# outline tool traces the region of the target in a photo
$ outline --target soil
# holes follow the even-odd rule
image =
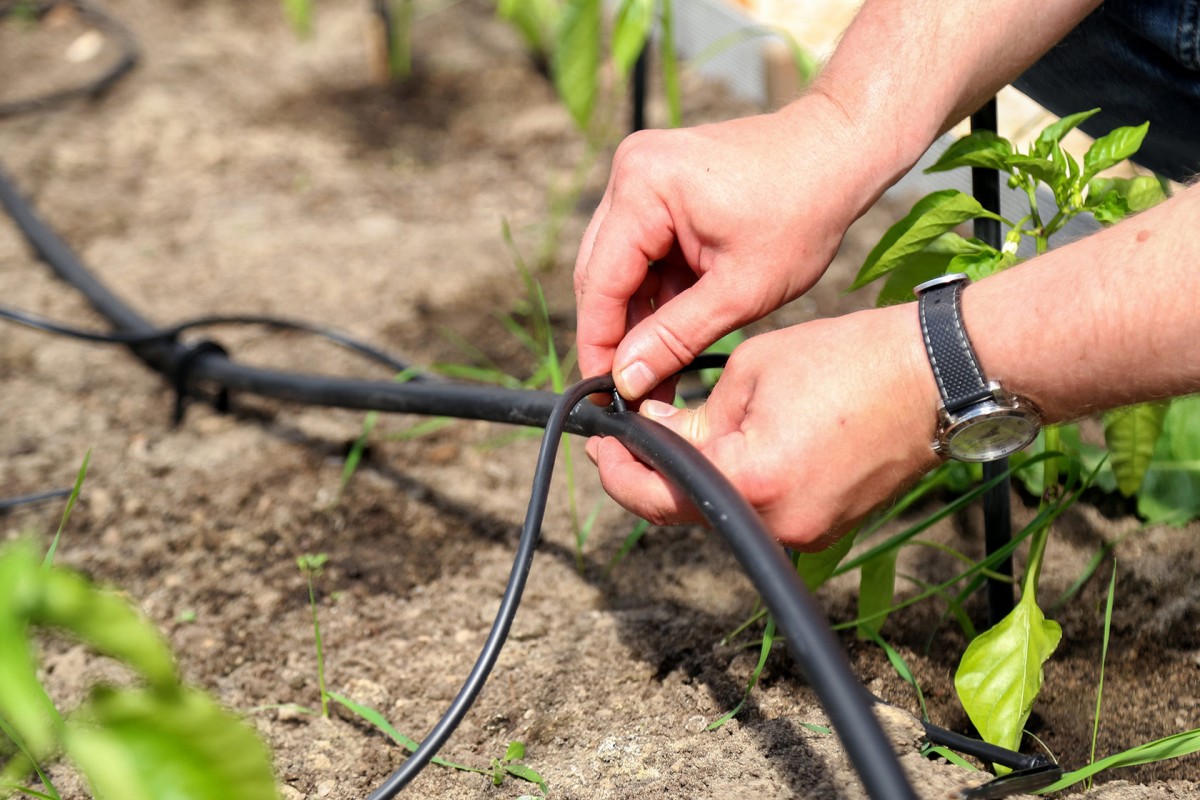
[[[144,51],[139,67],[105,96],[0,121],[0,154],[21,188],[99,277],[147,317],[162,324],[209,313],[271,313],[332,325],[422,364],[490,359],[512,374],[529,375],[533,362],[498,319],[521,304],[524,291],[501,231],[507,221],[518,249],[537,262],[563,346],[574,330],[570,275],[574,247],[603,185],[607,155],[593,156],[516,35],[479,0],[427,10],[416,23],[415,75],[396,89],[372,85],[364,43],[365,3],[319,3],[314,38],[301,41],[283,22],[276,0],[112,0],[105,6],[132,27]],[[70,486],[85,452],[93,451],[86,487],[59,549],[60,560],[128,593],[169,638],[186,678],[246,715],[271,747],[283,798],[363,798],[398,765],[402,753],[379,733],[343,713],[322,719],[277,705],[319,705],[306,587],[295,557],[323,551],[330,560],[316,587],[331,688],[380,710],[401,730],[419,739],[441,713],[466,673],[496,609],[525,506],[537,442],[494,424],[461,420],[424,436],[402,438],[420,418],[382,418],[362,467],[338,497],[344,455],[363,427],[363,414],[235,396],[228,415],[194,402],[180,426],[170,424],[170,387],[122,348],[82,343],[6,325],[0,333],[0,498]],[[635,522],[604,498],[576,442],[577,506],[601,509],[578,570],[561,467],[534,572],[510,640],[479,701],[441,755],[482,767],[519,739],[555,798],[860,798],[864,794],[835,737],[805,728],[828,720],[792,661],[776,653],[741,716],[715,733],[704,728],[740,699],[758,650],[719,642],[755,608],[755,593],[720,540],[698,527],[654,528],[611,574],[605,570]],[[1057,598],[1102,546],[1117,539],[1118,589],[1097,753],[1104,754],[1200,725],[1200,527],[1139,529],[1139,520],[1082,503],[1060,520],[1041,591]],[[1057,615],[1065,633],[1029,727],[1066,767],[1088,759],[1109,561]],[[111,44],[76,65],[61,58],[82,28],[67,18],[56,27],[0,25],[0,103],[72,85],[116,58]],[[913,668],[936,723],[966,731],[950,680],[965,640],[939,607],[926,603],[891,618],[883,633]],[[917,755],[916,697],[876,646],[842,636],[861,681],[900,711],[885,715],[903,761],[923,798],[946,798],[982,777]],[[104,327],[79,295],[50,276],[7,223],[0,225],[0,295],[5,303],[82,327]],[[277,368],[389,379],[386,372],[312,338],[242,327],[211,332],[238,360]],[[840,291],[897,209],[886,201],[854,227],[826,280],[763,326],[847,312],[869,300]],[[1195,795],[1200,763],[1194,756],[1105,775],[1095,798],[1159,798]],[[42,645],[46,685],[67,707],[111,668],[76,645],[53,638]],[[510,798],[535,791],[532,785],[433,767],[421,774],[407,797]],[[690,74],[684,92],[690,123],[753,111]],[[54,533],[61,503],[22,506],[0,520],[4,539]],[[938,526],[932,535],[972,555],[982,549],[979,509]],[[901,572],[926,581],[954,574],[951,558],[916,547],[902,558]],[[832,620],[852,618],[856,583],[839,578],[819,596]],[[77,777],[60,767],[52,773],[64,798],[87,797]],[[1025,497],[1013,494],[1018,523],[1032,516]],[[559,210],[582,174],[582,199]]]

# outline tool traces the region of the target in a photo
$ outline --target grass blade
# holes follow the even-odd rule
[[[415,752],[419,748],[419,743],[395,729],[381,713],[371,708],[360,704],[338,693],[329,692],[329,698],[372,725],[391,738],[402,747],[410,752]],[[449,761],[436,756],[431,759],[433,764],[453,769],[487,775],[491,775],[489,771]]]
[[[774,617],[769,615],[764,633],[758,662],[751,676],[742,698],[734,708],[709,725],[706,730],[714,730],[722,726],[740,712],[758,681],[764,668],[775,638],[776,624]]]
[[[89,448],[77,473],[76,480],[64,511],[57,531],[43,561],[43,568],[48,569],[52,566],[61,534],[69,519],[80,494],[87,472],[92,452]]]

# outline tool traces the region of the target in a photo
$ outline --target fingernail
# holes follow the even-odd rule
[[[623,369],[621,373],[622,382],[629,398],[640,398],[650,391],[659,381],[653,371],[642,361],[636,361]]]
[[[657,400],[648,400],[643,402],[640,408],[641,412],[648,416],[661,419],[666,419],[674,416],[681,410],[674,406]]]

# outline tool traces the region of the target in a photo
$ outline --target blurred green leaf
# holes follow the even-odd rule
[[[191,800],[261,800],[278,797],[269,754],[251,727],[225,711],[201,691],[191,689],[157,692],[97,688],[77,719],[70,722],[65,739],[67,751],[88,776],[98,800],[163,800],[170,797]]]
[[[814,591],[824,584],[834,572],[853,546],[855,538],[855,534],[848,534],[824,550],[813,553],[793,552],[792,559],[798,573],[810,592]]]
[[[1119,491],[1126,497],[1133,496],[1142,485],[1145,474],[1151,463],[1169,404],[1164,402],[1142,404],[1118,409],[1103,414],[1105,440],[1111,455],[1110,460]]]
[[[645,46],[654,18],[655,0],[623,0],[618,10],[612,33],[612,58],[619,77],[623,79],[629,74]]]
[[[1193,395],[1172,401],[1163,421],[1163,432],[1156,447],[1154,460],[1151,464],[1138,495],[1138,512],[1151,522],[1166,521],[1181,525],[1200,515],[1200,396]]]
[[[559,25],[552,61],[552,70],[554,82],[560,96],[579,127],[587,130],[597,98],[601,55],[601,0],[568,0]]]
[[[877,637],[887,618],[887,611],[892,605],[895,589],[896,564],[899,548],[882,552],[865,562],[861,568],[858,601],[858,618],[867,620],[859,626],[858,635],[861,640]]]

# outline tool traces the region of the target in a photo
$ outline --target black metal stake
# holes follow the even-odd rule
[[[631,129],[633,133],[646,128],[645,110],[646,106],[649,39],[640,52],[634,67],[632,77],[632,114]]]
[[[1006,478],[985,493],[983,504],[986,554],[990,555],[1007,543],[1011,537],[1010,481]],[[972,193],[984,208],[997,214],[1001,211],[1000,203],[1001,177],[997,170],[972,167]],[[995,626],[1014,609],[1014,588],[1011,582],[989,578],[987,584],[988,625]],[[997,99],[993,97],[970,117],[972,132],[984,130],[997,131]],[[974,235],[986,243],[998,249],[1002,246],[999,220],[978,218],[974,222]],[[985,482],[1004,474],[1009,468],[1008,458],[983,463],[983,478]],[[1013,572],[1012,560],[1010,556],[997,565],[996,572],[1011,578]]]

